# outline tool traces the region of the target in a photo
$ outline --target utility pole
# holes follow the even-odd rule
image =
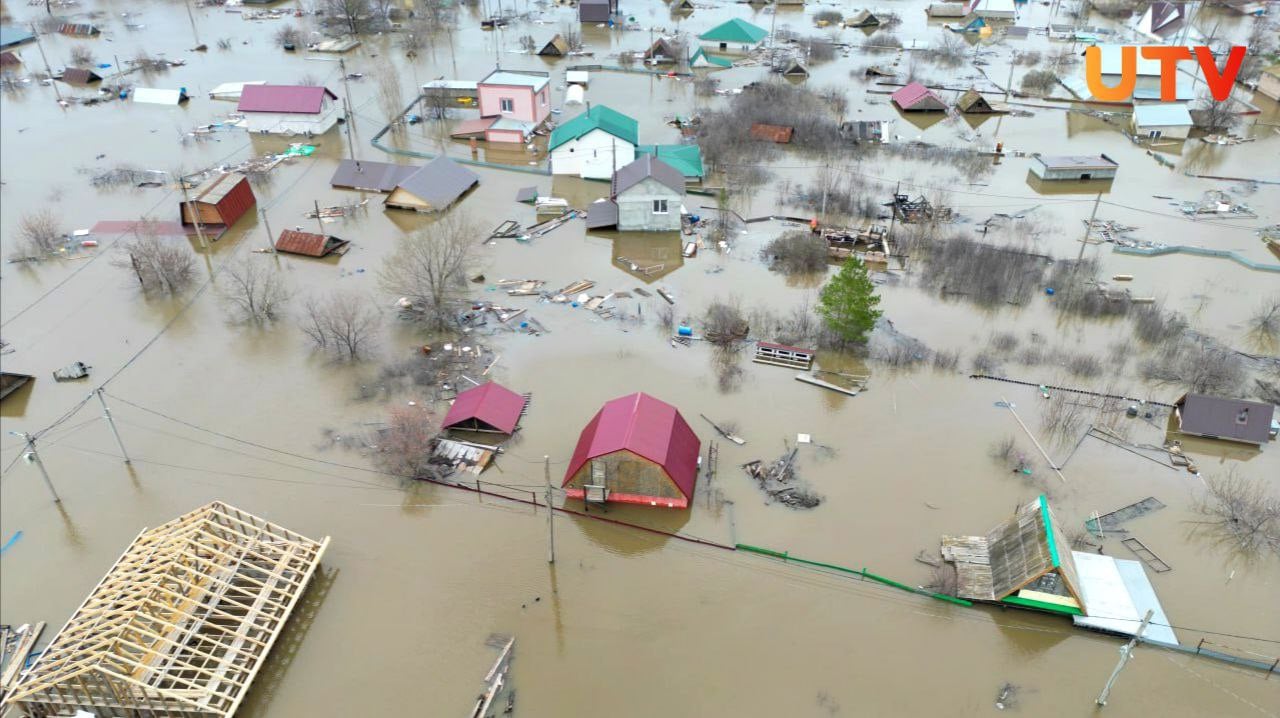
[[[826,221],[826,209],[828,193],[828,189],[831,181],[830,170],[829,165],[824,163],[823,168],[824,172],[823,181],[823,191],[820,212],[821,221],[824,225]]]
[[[345,97],[343,101],[345,113],[347,117],[347,121],[345,131],[347,138],[350,158],[356,165],[357,171],[361,171],[360,162],[355,158],[353,135],[354,129],[349,100]]]
[[[898,181],[895,186],[894,194],[892,198],[891,207],[891,217],[890,226],[886,237],[892,241],[897,211],[897,198],[900,188],[900,181]]]
[[[131,464],[131,460],[123,443],[109,408],[105,401],[103,388],[99,387],[94,391],[101,405],[106,419],[109,425],[126,464]]]
[[[1010,60],[1010,66],[1008,78],[1005,89],[1003,102],[1007,103],[1009,99],[1012,84],[1013,76],[1018,56],[1016,50]]]
[[[320,209],[319,207],[318,200],[313,200],[316,215],[316,219],[320,232],[321,236],[324,236],[325,232],[323,224],[320,213]]]
[[[43,63],[58,101],[61,103],[63,99],[60,93],[56,80],[52,79],[52,72],[43,49],[42,43],[40,40],[40,36],[36,29],[34,23],[31,27],[32,33],[36,41],[39,52],[41,55]]]
[[[549,539],[548,550],[548,562],[554,565],[555,557],[554,534],[553,520],[554,516],[554,509],[552,503],[552,488],[550,476],[550,471],[549,456],[544,455],[544,472],[546,484],[545,497],[547,507],[548,523],[548,535]]]
[[[207,250],[208,245],[204,235],[198,209],[192,205],[189,196],[184,175],[179,175],[178,180],[184,199],[184,208],[190,214],[195,227],[201,248]]]
[[[198,36],[198,32],[196,24],[189,0],[185,0],[186,11],[187,11],[193,32],[193,38],[195,42],[195,46],[193,49],[198,51],[202,46]]]
[[[273,234],[270,228],[267,216],[267,212],[265,208],[260,208],[260,213],[268,238],[269,244],[271,248],[273,255],[278,255],[276,247],[276,242]]]
[[[1096,196],[1090,218],[1086,226],[1086,230],[1077,258],[1077,264],[1081,261],[1090,237],[1091,231],[1100,201],[1101,195],[1101,191]]]
[[[123,74],[118,55],[113,54],[113,59],[115,63],[117,84],[116,89],[116,94],[118,95],[122,85]]]
[[[45,467],[37,452],[35,444],[35,440],[29,433],[11,432],[9,433],[24,440],[26,444],[26,451],[31,460],[33,460],[39,469],[46,485],[55,502],[60,503],[61,500],[56,491],[53,485]]]
[[[1148,626],[1153,614],[1153,609],[1148,609],[1139,627],[1131,640],[1124,646],[1120,648],[1120,657],[1117,664],[1096,701],[1098,706],[1106,706],[1110,691],[1122,670],[1133,657],[1133,651],[1136,644]]]

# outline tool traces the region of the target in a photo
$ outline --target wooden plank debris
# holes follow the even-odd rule
[[[1165,562],[1136,537],[1127,537],[1121,541],[1129,549],[1152,570],[1158,573],[1164,573],[1172,570],[1172,567]]]
[[[703,414],[699,415],[705,420],[720,434],[726,439],[740,446],[745,445],[746,441],[735,434],[717,424],[712,420]]]

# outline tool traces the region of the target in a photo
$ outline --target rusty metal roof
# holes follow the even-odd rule
[[[793,136],[794,128],[789,126],[783,126],[761,123],[754,123],[750,129],[750,136],[752,139],[770,141],[781,144],[786,144],[790,142]]]
[[[323,257],[333,253],[344,253],[350,242],[332,236],[294,230],[282,230],[276,242],[276,251],[314,257]]]

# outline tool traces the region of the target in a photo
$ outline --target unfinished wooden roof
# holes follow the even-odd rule
[[[1068,543],[1055,524],[1046,499],[1043,495],[1021,507],[1013,517],[995,527],[986,536],[942,537],[942,554],[945,560],[955,562],[958,578],[958,596],[977,600],[998,601],[1007,600],[1048,574],[1056,574],[1062,582],[1060,596],[1069,597],[1082,612],[1084,607],[1077,589],[1078,583]],[[1036,590],[1038,598],[1045,599],[1048,592]],[[1010,603],[1027,603],[1011,599]]]
[[[320,562],[330,539],[312,540],[223,503],[214,502],[158,527],[142,531],[56,636],[33,667],[24,674],[9,699],[35,715],[69,715],[79,709],[101,716],[161,715],[194,718],[225,718],[234,714]]]

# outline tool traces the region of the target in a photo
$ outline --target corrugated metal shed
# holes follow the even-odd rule
[[[751,126],[749,134],[752,139],[775,142],[781,144],[786,144],[790,142],[793,136],[794,128],[789,126],[783,126],[761,123],[756,123]]]
[[[1147,576],[1140,561],[1114,558],[1110,556],[1073,551],[1072,556],[1079,575],[1082,597],[1092,616],[1073,616],[1073,622],[1077,625],[1111,633],[1130,635],[1135,633],[1148,609],[1154,613],[1143,638],[1177,646],[1178,640]]]
[[[488,431],[510,434],[515,431],[525,407],[526,401],[524,397],[492,381],[469,389],[458,394],[446,415],[441,427],[468,430]]]
[[[330,181],[331,186],[340,188],[389,193],[402,181],[419,170],[420,166],[378,162],[343,159]]]
[[[687,501],[693,499],[697,478],[700,441],[676,408],[645,393],[636,393],[607,402],[583,430],[565,474],[565,485],[591,459],[621,451],[629,452],[660,466]]]
[[[345,254],[351,242],[332,236],[294,230],[282,230],[276,242],[276,250],[280,252],[320,258],[332,254]]]
[[[337,96],[326,88],[321,86],[257,85],[249,85],[242,88],[238,111],[243,112],[260,112],[306,114],[319,114],[322,110],[325,97],[336,100]]]
[[[200,221],[204,224],[220,224],[229,227],[255,206],[256,199],[248,180],[244,175],[237,173],[226,173],[208,179],[189,193],[190,207],[184,202],[180,203],[181,219],[184,224],[194,224],[193,208],[199,214]]]
[[[1194,435],[1260,445],[1268,441],[1270,425],[1274,415],[1274,407],[1267,403],[1195,394],[1186,394],[1175,403],[1180,432]]]
[[[421,168],[417,172],[401,181],[388,197],[385,204],[390,207],[423,211],[439,211],[445,209],[456,201],[480,180],[477,174],[446,156],[442,155]]]

